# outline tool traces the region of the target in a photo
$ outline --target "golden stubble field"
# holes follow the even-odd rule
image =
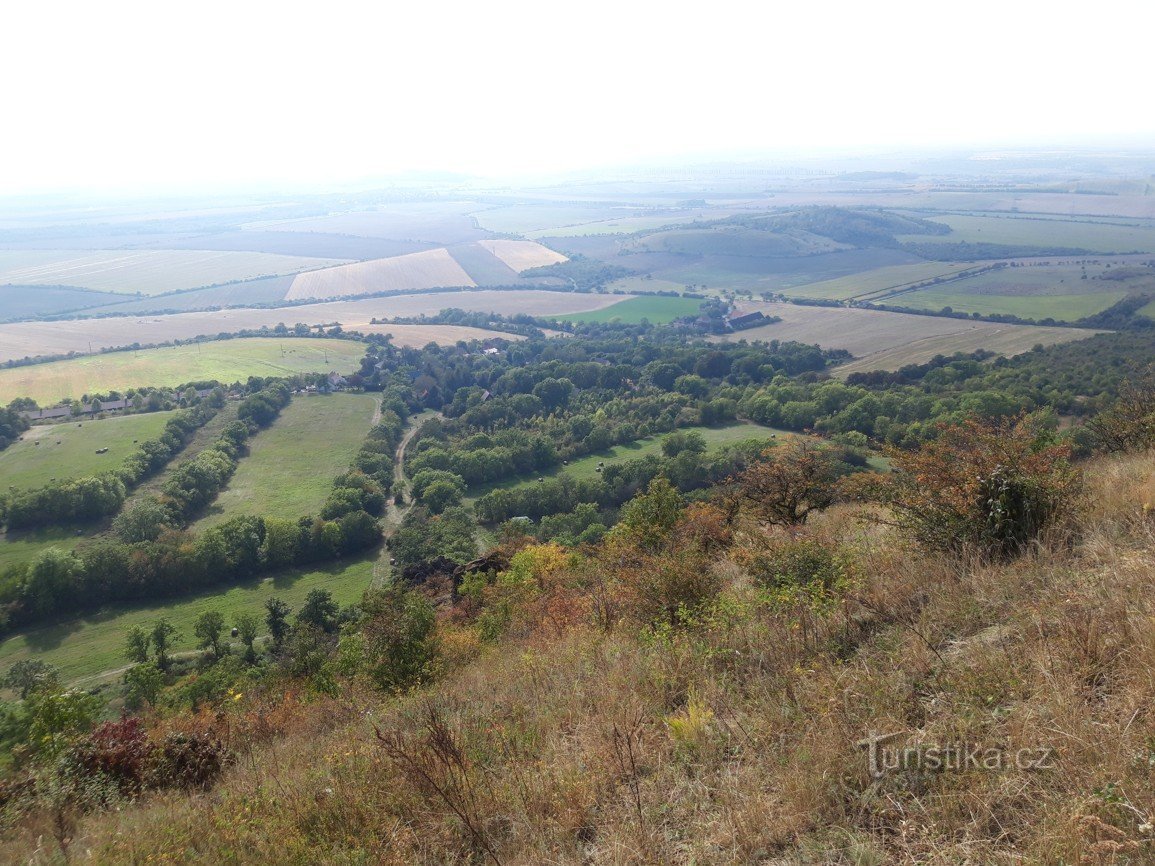
[[[0,362],[37,356],[90,352],[136,344],[145,345],[286,324],[302,323],[311,325],[340,323],[344,329],[393,333],[396,345],[422,346],[430,342],[447,343],[491,336],[511,337],[507,334],[448,325],[369,325],[370,319],[432,315],[448,307],[501,314],[557,315],[598,310],[632,296],[626,295],[604,295],[528,290],[509,291],[481,290],[329,302],[267,309],[246,308],[152,316],[141,316],[0,324]]]

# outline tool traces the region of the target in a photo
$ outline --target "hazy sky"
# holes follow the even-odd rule
[[[0,140],[0,193],[54,189],[338,179],[416,169],[530,173],[717,150],[781,150],[1015,142],[1070,143],[1092,136],[1155,142],[1149,43],[1155,15],[1149,2],[825,2],[512,2],[256,2],[237,0],[192,3],[34,0],[5,6],[0,42],[4,127]]]

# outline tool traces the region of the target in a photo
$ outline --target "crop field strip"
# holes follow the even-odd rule
[[[206,514],[195,526],[199,532],[240,514],[293,519],[318,514],[330,491],[334,477],[348,470],[370,427],[379,399],[374,394],[325,394],[297,395],[270,427],[251,440],[248,454],[242,458],[236,472]]]
[[[0,403],[7,403],[18,397],[30,397],[45,406],[65,398],[79,399],[82,395],[139,387],[170,387],[192,381],[213,380],[229,383],[253,376],[281,376],[293,373],[336,371],[348,374],[358,368],[366,346],[353,340],[307,338],[247,338],[207,342],[154,349],[105,353],[42,364],[0,369]]]
[[[194,595],[158,600],[154,603],[105,609],[95,614],[41,627],[12,636],[0,643],[0,666],[5,668],[22,659],[36,657],[59,668],[65,682],[92,686],[98,679],[115,677],[128,663],[124,656],[125,635],[134,626],[150,627],[158,618],[165,617],[179,629],[181,636],[172,649],[178,653],[193,650],[197,643],[192,629],[196,617],[209,609],[221,612],[230,628],[241,613],[252,613],[264,622],[266,599],[279,597],[298,610],[310,590],[327,589],[341,606],[358,602],[371,582],[375,552],[366,556],[335,563],[324,569],[290,569],[266,578]]]
[[[250,252],[176,250],[0,250],[0,284],[70,286],[111,292],[156,294],[223,283],[298,272],[341,264],[339,259],[292,256]]]
[[[519,273],[526,270],[567,261],[567,257],[541,244],[531,241],[498,239],[477,241],[478,245],[486,249],[513,270]]]
[[[163,411],[93,420],[89,418],[55,424],[34,426],[24,433],[21,439],[0,452],[0,492],[13,489],[24,490],[42,486],[54,479],[64,481],[118,469],[126,458],[136,449],[135,440],[142,441],[159,437],[172,413]]]
[[[702,299],[649,295],[629,298],[596,311],[570,314],[556,317],[560,321],[605,323],[617,320],[624,323],[635,324],[645,319],[654,324],[662,324],[670,322],[679,317],[695,315],[699,312],[702,303]]]
[[[969,293],[952,288],[921,289],[884,299],[880,302],[918,309],[936,311],[948,307],[954,310],[968,313],[975,312],[986,315],[1013,315],[1026,319],[1040,319],[1049,318],[1059,321],[1074,322],[1104,310],[1126,297],[1127,291],[1100,292],[1063,295],[1005,295]]]
[[[535,290],[509,291],[482,290],[463,292],[444,292],[267,308],[241,308],[204,312],[0,324],[0,362],[34,356],[86,352],[141,343],[156,343],[286,324],[306,323],[310,325],[340,323],[351,332],[375,318],[409,317],[434,314],[448,307],[510,315],[522,312],[540,316],[594,310],[618,302],[623,296]],[[417,331],[419,343],[405,338],[408,329],[417,326],[393,325],[388,328],[397,345],[424,345],[431,341],[428,330]],[[446,342],[456,342],[456,335]]]
[[[1021,215],[977,216],[925,214],[925,218],[948,225],[952,230],[950,234],[935,236],[913,235],[899,237],[900,241],[915,243],[981,243],[1086,249],[1098,253],[1155,252],[1155,227],[1119,225],[1090,220],[1042,218]]]
[[[321,299],[369,294],[377,292],[427,289],[449,287],[473,287],[477,284],[445,248],[439,248],[407,255],[350,264],[299,274],[294,280],[285,296],[286,300]]]

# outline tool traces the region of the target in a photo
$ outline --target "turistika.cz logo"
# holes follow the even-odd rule
[[[922,744],[898,747],[887,744],[905,732],[882,734],[872,731],[856,744],[866,751],[870,775],[877,780],[888,773],[902,771],[927,773],[984,771],[997,772],[1012,770],[1033,771],[1055,769],[1057,756],[1054,749],[1045,746],[1021,748],[1013,750],[970,743],[954,743],[930,745]]]

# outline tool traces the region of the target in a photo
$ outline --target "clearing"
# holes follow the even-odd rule
[[[370,583],[375,552],[362,557],[314,570],[296,569],[284,571],[274,576],[182,598],[164,600],[154,604],[110,608],[91,615],[42,627],[9,637],[0,644],[0,669],[20,660],[34,657],[60,668],[64,682],[89,684],[118,675],[128,663],[124,656],[126,634],[134,626],[150,627],[158,618],[165,617],[179,629],[180,635],[173,647],[176,653],[196,649],[193,625],[197,616],[206,611],[215,610],[224,614],[227,628],[231,628],[240,613],[251,612],[264,621],[267,598],[279,597],[298,610],[311,589],[328,589],[339,604],[347,605],[358,601]]]
[[[447,287],[473,287],[477,284],[445,248],[440,248],[395,257],[355,263],[297,275],[285,296],[285,300],[318,299],[392,291],[417,290]]]
[[[240,515],[254,515],[291,519],[318,514],[329,494],[335,477],[348,470],[368,432],[379,402],[374,394],[297,395],[270,427],[249,440],[249,454],[243,457],[234,475],[195,528],[199,531]]]
[[[22,439],[0,452],[0,490],[37,488],[47,484],[54,478],[61,481],[92,475],[120,468],[123,462],[137,447],[133,442],[158,438],[172,412],[153,412],[94,420],[68,421],[56,424],[34,426],[23,434]],[[107,453],[97,454],[100,449],[107,449]]]
[[[84,395],[138,387],[170,387],[193,381],[214,380],[227,384],[253,376],[283,376],[297,373],[337,371],[347,373],[357,369],[365,350],[364,344],[350,340],[311,338],[244,338],[134,351],[115,352],[0,370],[0,403],[7,403],[18,397],[30,397],[42,405],[50,405],[64,398],[78,399]]]
[[[154,294],[329,267],[341,263],[341,259],[294,256],[252,252],[188,250],[128,250],[106,251],[74,250],[0,250],[0,284],[67,286],[114,292]]]

